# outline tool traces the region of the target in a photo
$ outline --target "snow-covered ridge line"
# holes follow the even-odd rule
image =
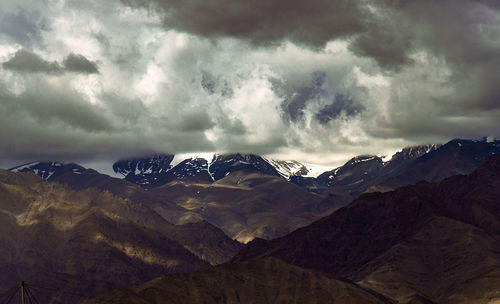
[[[364,162],[372,160],[379,157],[375,156],[368,157],[362,156],[360,157],[356,157],[352,163],[353,164],[361,162]]]
[[[264,157],[263,158],[264,160],[274,167],[279,174],[284,178],[288,180],[291,176],[298,175],[303,176],[310,172],[305,165],[299,162],[291,160],[286,161],[276,160]]]
[[[56,174],[59,175],[69,170],[76,174],[79,174],[85,170],[85,168],[80,166],[73,163],[65,163],[49,161],[44,162],[40,161],[35,161],[37,162],[32,162],[15,167],[9,169],[9,171],[18,173],[19,172],[32,172],[46,180],[48,180]]]
[[[173,159],[171,163],[170,164],[173,168],[182,162],[187,159],[204,159],[208,162],[207,163],[209,167],[217,154],[215,153],[209,152],[211,153],[187,153],[175,154]]]
[[[18,166],[8,169],[9,171],[14,172],[22,172],[22,170],[31,168],[32,167],[36,165],[40,164],[40,162],[31,162],[29,163],[28,163]]]
[[[304,163],[308,171],[307,175],[302,175],[303,177],[307,177],[316,178],[323,173],[335,170],[334,174],[342,167],[334,166],[326,166]]]

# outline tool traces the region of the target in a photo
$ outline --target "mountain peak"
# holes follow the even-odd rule
[[[9,169],[9,171],[16,172],[32,172],[46,180],[49,181],[57,177],[58,176],[70,171],[76,174],[80,174],[86,170],[85,168],[77,164],[73,163],[65,163],[53,161],[36,161],[17,166]]]
[[[350,159],[344,166],[354,165],[355,164],[363,162],[382,162],[382,159],[379,157],[375,155],[359,155],[361,156],[357,156]]]

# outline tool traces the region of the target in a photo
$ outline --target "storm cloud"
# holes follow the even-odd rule
[[[17,3],[0,3],[0,114],[0,164],[40,159],[68,160],[72,161],[110,159],[156,153],[218,152],[252,152],[285,159],[291,158],[312,163],[337,164],[357,154],[387,154],[408,145],[442,142],[456,137],[475,138],[500,135],[500,94],[497,87],[500,82],[500,6],[494,1],[459,0],[423,1],[337,1],[315,0],[311,1],[151,0],[37,2],[24,0]]]
[[[216,39],[222,37],[232,37],[246,40],[256,45],[275,45],[283,40],[287,40],[317,48],[323,48],[327,42],[336,38],[348,36],[362,31],[364,27],[363,23],[365,10],[361,2],[345,0],[332,1],[326,0],[313,0],[305,2],[298,0],[261,1],[257,0],[243,1],[219,0],[209,2],[201,0],[121,0],[128,5],[162,10],[163,23],[165,27]]]

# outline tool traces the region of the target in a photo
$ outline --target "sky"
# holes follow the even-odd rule
[[[108,1],[20,0],[0,2],[0,167],[36,160],[51,160],[99,163],[130,157],[159,153],[232,152],[254,153],[281,159],[292,159],[320,165],[338,164],[355,155],[368,154],[387,155],[407,146],[430,143],[442,143],[454,138],[500,137],[500,2],[491,0],[462,1],[330,0],[134,0]]]

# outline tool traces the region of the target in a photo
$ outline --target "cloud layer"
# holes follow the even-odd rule
[[[156,152],[173,153],[213,151],[250,152],[319,163],[338,163],[353,155],[369,153],[385,154],[407,145],[443,141],[456,137],[500,136],[500,95],[497,87],[500,82],[500,6],[491,1],[343,1],[280,1],[124,0],[119,3],[96,1],[53,1],[43,2],[24,0],[16,4],[0,3],[0,148],[0,164],[39,159],[86,161],[117,158]]]

